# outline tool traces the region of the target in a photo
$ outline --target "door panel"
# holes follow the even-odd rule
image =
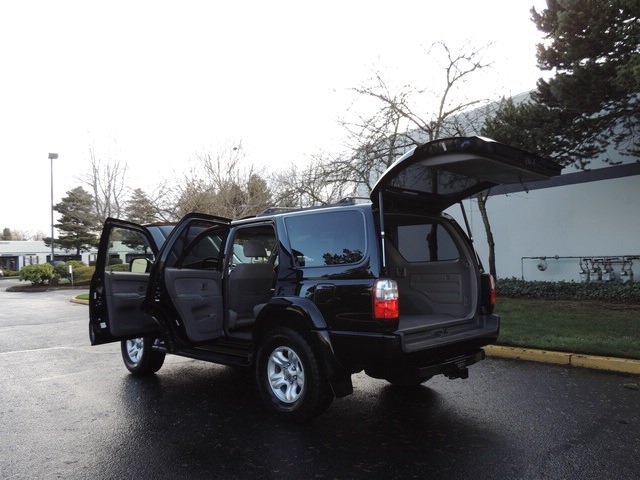
[[[145,307],[164,323],[172,326],[171,330],[181,344],[186,345],[218,339],[223,334],[223,310],[221,261],[223,257],[223,249],[229,229],[229,220],[198,213],[193,213],[185,216],[176,226],[158,254],[158,260],[150,272],[150,283],[147,293],[147,299],[154,299],[145,303]]]
[[[145,297],[149,277],[149,273],[115,272],[105,272],[104,280],[105,284],[105,299],[110,318],[109,328],[111,335],[118,337],[124,337],[159,331],[151,316],[141,311],[140,307]]]
[[[166,268],[165,273],[165,282],[172,302],[183,322],[187,338],[194,342],[200,342],[218,338],[223,332],[223,309],[221,272],[214,270],[205,270]]]
[[[105,222],[100,240],[95,272],[91,280],[89,310],[89,326],[91,344],[96,345],[159,332],[157,325],[149,315],[142,312],[140,307],[145,297],[150,274],[142,272],[138,273],[131,271],[131,266],[143,260],[148,266],[156,259],[158,248],[149,230],[142,226],[129,222],[109,218]]]

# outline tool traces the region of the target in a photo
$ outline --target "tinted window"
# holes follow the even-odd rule
[[[252,226],[242,228],[237,231],[232,244],[233,257],[231,261],[232,264],[249,263],[274,263],[275,259],[276,237],[272,226]]]
[[[122,271],[129,271],[131,261],[137,258],[145,258],[150,261],[154,261],[154,253],[146,236],[139,231],[123,228],[113,228],[110,233],[105,270]]]
[[[442,225],[435,223],[425,223],[427,224],[407,225],[402,225],[397,227],[396,246],[403,258],[409,262],[423,262],[453,260],[457,259],[459,256],[458,250],[451,236]]]
[[[357,211],[345,211],[341,212],[328,212],[289,217],[285,221],[292,249],[297,265],[308,267],[356,263],[362,260],[366,247],[365,236],[364,219],[361,213]]]
[[[451,194],[455,194],[466,190],[481,182],[479,179],[465,175],[437,169],[433,167],[427,167],[419,163],[413,165],[398,173],[394,178],[390,180],[390,185],[407,190],[412,190],[420,192],[444,195]]]
[[[181,263],[181,268],[198,269],[217,269],[219,264],[221,249],[226,234],[226,230],[223,231],[217,230],[208,231],[199,237],[189,246]]]
[[[166,261],[166,267],[175,267],[177,264],[179,256],[184,258],[186,256],[183,253],[191,247],[193,241],[200,237],[201,234],[212,227],[212,222],[207,220],[194,220],[189,223],[176,239],[171,249],[168,253]]]

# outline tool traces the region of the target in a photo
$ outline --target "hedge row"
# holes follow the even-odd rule
[[[498,295],[517,298],[540,298],[552,300],[590,300],[610,302],[615,303],[640,304],[640,282],[630,282],[626,283],[616,282],[593,282],[589,283],[526,281],[514,278],[498,280],[496,288]]]

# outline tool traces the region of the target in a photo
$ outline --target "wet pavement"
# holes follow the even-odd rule
[[[169,356],[163,368],[153,378],[137,379],[129,375],[122,364],[118,344],[89,347],[86,306],[68,302],[78,292],[6,293],[9,280],[2,280],[0,290],[0,479],[238,478],[311,479],[395,478],[636,479],[640,468],[640,377],[492,358],[470,368],[470,379],[451,381],[438,376],[416,390],[399,389],[360,374],[354,377],[355,394],[335,401],[326,413],[307,425],[285,424],[269,416],[260,406],[250,372]]]

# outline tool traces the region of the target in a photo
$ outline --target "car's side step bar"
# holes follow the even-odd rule
[[[176,355],[191,358],[197,360],[201,360],[225,365],[241,367],[249,367],[252,363],[250,358],[246,352],[239,354],[227,353],[211,350],[210,347],[206,349],[200,348],[195,348],[181,349],[172,353]],[[156,349],[161,350],[162,348],[155,347]]]

